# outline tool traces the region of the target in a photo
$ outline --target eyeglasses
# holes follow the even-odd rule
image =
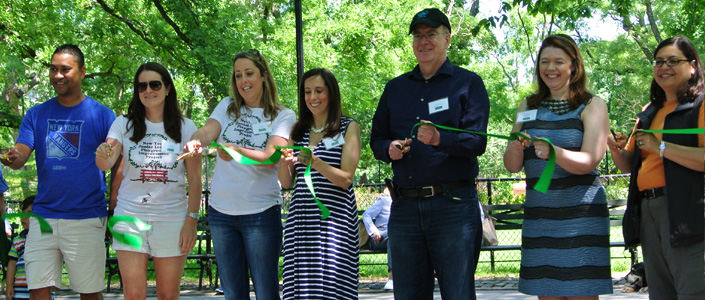
[[[432,40],[439,36],[444,34],[448,34],[448,32],[429,32],[431,33],[424,34],[416,33],[412,35],[415,42],[419,42],[423,40],[425,38],[428,40]]]
[[[161,81],[153,80],[155,81],[143,82],[139,82],[137,85],[137,89],[139,93],[142,93],[146,91],[148,85],[153,91],[157,91],[161,90],[162,86],[163,85]]]
[[[656,60],[651,62],[651,63],[655,69],[657,67],[661,67],[665,64],[668,66],[672,67],[677,65],[685,61],[689,61],[689,59],[682,59],[670,58],[666,60]]]

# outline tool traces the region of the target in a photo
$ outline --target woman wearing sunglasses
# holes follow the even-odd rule
[[[180,282],[187,255],[195,244],[197,237],[196,231],[201,191],[201,158],[188,156],[183,160],[179,160],[180,151],[197,129],[193,122],[183,116],[178,104],[177,95],[172,78],[166,68],[157,63],[151,62],[139,66],[134,78],[133,96],[126,115],[118,117],[111,126],[106,141],[96,149],[96,163],[101,170],[110,169],[123,156],[122,179],[116,202],[110,201],[110,211],[114,210],[114,214],[136,217],[152,226],[150,231],[139,231],[135,225],[124,222],[117,223],[114,228],[117,232],[138,234],[143,240],[140,248],[114,240],[113,248],[117,253],[124,289],[125,299],[145,299],[147,294],[147,262],[152,255],[156,276],[156,290],[158,299],[175,299],[179,297]],[[188,193],[185,189],[188,180]]]
[[[635,222],[630,218],[624,217],[624,229],[637,228],[640,234],[632,235],[626,229],[624,238],[627,246],[636,246],[641,242],[650,299],[705,299],[704,268],[704,221],[703,216],[705,156],[705,134],[672,134],[637,131],[627,140],[625,134],[617,133],[616,138],[608,137],[608,145],[615,164],[623,173],[631,173],[627,210],[634,209],[640,217],[640,222]],[[637,116],[636,129],[660,130],[665,129],[705,128],[703,99],[705,95],[705,80],[702,61],[693,43],[687,38],[682,36],[667,39],[661,42],[654,51],[653,76],[650,93],[650,101]]]
[[[281,203],[280,186],[277,176],[278,165],[246,165],[233,161],[229,155],[219,149],[219,154],[214,172],[208,211],[210,228],[213,239],[219,274],[226,299],[249,299],[249,279],[251,275],[257,299],[279,299],[278,265],[282,242]],[[215,141],[251,159],[262,162],[274,154],[275,146],[286,146],[290,130],[296,117],[293,111],[284,107],[278,102],[275,82],[266,60],[256,49],[239,52],[233,59],[233,71],[231,81],[232,96],[222,100],[214,110],[204,126],[195,133],[187,146],[194,154],[202,151],[201,145],[207,145]]]

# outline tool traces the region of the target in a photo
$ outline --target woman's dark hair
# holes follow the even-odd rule
[[[563,34],[548,35],[543,41],[538,53],[537,62],[537,68],[535,66],[534,79],[537,83],[537,91],[527,97],[527,106],[532,109],[537,109],[542,100],[550,97],[550,90],[546,84],[541,78],[539,65],[540,63],[541,54],[546,47],[554,47],[562,50],[571,58],[571,66],[573,67],[569,84],[569,91],[568,102],[571,108],[575,108],[584,103],[588,102],[592,97],[587,88],[587,79],[583,61],[578,46],[570,36]]]
[[[236,83],[236,76],[234,68],[234,63],[239,59],[247,59],[253,62],[255,66],[259,69],[261,76],[265,78],[263,83],[262,104],[264,117],[270,120],[276,119],[278,112],[284,108],[278,101],[277,90],[275,82],[272,75],[267,61],[261,53],[255,49],[250,49],[239,52],[232,58],[233,72],[230,80],[230,84],[232,95],[232,99],[227,109],[227,113],[235,119],[239,118],[242,107],[247,107],[242,96],[239,94]]]
[[[36,196],[32,195],[30,196],[29,196],[22,201],[21,210],[21,211],[25,211],[29,206],[33,205]]]
[[[177,97],[177,93],[174,87],[173,80],[170,74],[166,68],[160,64],[155,62],[148,62],[139,67],[134,77],[133,88],[133,96],[128,108],[128,112],[126,116],[128,120],[127,125],[127,130],[133,129],[133,134],[130,140],[134,142],[138,142],[144,138],[146,134],[146,110],[139,97],[138,85],[140,74],[145,71],[153,71],[160,74],[163,86],[162,89],[168,89],[165,99],[163,118],[163,123],[165,132],[173,141],[181,142],[181,127],[184,117],[179,107]]]
[[[335,137],[340,131],[340,121],[342,114],[341,96],[338,81],[330,70],[323,68],[315,68],[304,73],[300,82],[298,94],[298,120],[292,128],[291,139],[295,141],[301,141],[306,132],[314,125],[313,115],[306,105],[304,84],[307,79],[318,76],[322,78],[328,90],[328,117],[325,137]]]
[[[656,57],[659,51],[666,46],[673,45],[682,52],[688,61],[687,63],[695,63],[695,72],[684,86],[678,91],[677,95],[679,103],[684,103],[693,102],[697,96],[705,91],[705,77],[703,74],[703,65],[700,57],[694,45],[687,37],[681,36],[675,36],[662,41],[656,48],[654,52],[654,57]],[[658,85],[655,79],[652,79],[650,91],[650,100],[653,105],[659,108],[662,107],[666,99],[665,91]]]

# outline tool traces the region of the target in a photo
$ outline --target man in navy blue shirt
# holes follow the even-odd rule
[[[479,256],[482,232],[475,180],[479,171],[477,157],[485,153],[486,137],[482,135],[439,129],[431,125],[422,125],[409,137],[410,131],[415,124],[425,122],[478,132],[486,132],[489,113],[489,99],[482,79],[476,74],[451,64],[446,54],[451,38],[451,27],[447,16],[438,9],[426,9],[413,16],[409,33],[413,35],[413,49],[418,65],[411,71],[389,81],[380,99],[373,121],[371,137],[371,147],[377,159],[392,163],[395,199],[389,223],[389,234],[395,279],[394,295],[396,299],[433,299],[435,269],[443,299],[475,299],[474,274]]]

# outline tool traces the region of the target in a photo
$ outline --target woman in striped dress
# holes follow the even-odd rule
[[[358,124],[350,118],[342,116],[340,92],[337,81],[328,69],[312,69],[304,74],[299,91],[299,119],[292,129],[289,145],[307,147],[313,150],[311,154],[297,150],[288,150],[284,152],[279,171],[279,178],[283,187],[288,188],[294,185],[293,197],[286,222],[284,237],[283,299],[358,299],[358,215],[352,182],[360,156],[361,146]],[[321,212],[305,182],[304,173],[310,161],[311,175],[315,197],[330,210],[330,216],[322,220]]]
[[[524,206],[525,217],[522,233],[522,254],[519,287],[519,291],[526,294],[537,295],[539,299],[598,299],[600,294],[612,294],[609,242],[609,218],[605,191],[596,168],[605,153],[607,135],[609,128],[606,106],[603,100],[593,96],[587,91],[585,73],[578,47],[572,39],[565,35],[551,35],[544,40],[539,51],[539,62],[535,72],[538,83],[538,91],[528,97],[518,106],[522,121],[528,115],[528,121],[514,124],[513,132],[523,131],[534,137],[548,138],[553,143],[556,157],[556,166],[550,188],[545,194],[528,188]],[[504,155],[505,166],[509,172],[520,172],[523,166],[526,174],[528,187],[533,187],[546,165],[550,152],[548,143],[541,141],[510,141]]]

